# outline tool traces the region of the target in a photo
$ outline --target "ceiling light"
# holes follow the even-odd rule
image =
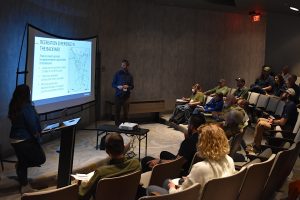
[[[295,7],[290,6],[290,8],[291,10],[299,12],[299,9]]]

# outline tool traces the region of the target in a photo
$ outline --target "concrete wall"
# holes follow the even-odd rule
[[[10,150],[8,135],[10,126],[6,118],[8,104],[15,85],[15,75],[24,27],[26,23],[30,23],[48,32],[67,37],[85,37],[99,34],[101,55],[101,104],[104,111],[104,100],[113,100],[113,91],[111,84],[113,74],[119,69],[122,58],[128,58],[131,64],[130,69],[134,77],[135,88],[132,94],[132,100],[149,100],[162,99],[166,100],[167,109],[172,109],[175,98],[189,95],[192,83],[198,82],[206,89],[213,87],[218,79],[222,77],[228,79],[229,85],[234,86],[234,78],[238,76],[245,77],[248,83],[252,82],[259,73],[260,66],[264,63],[265,41],[265,32],[266,24],[265,20],[255,24],[250,22],[248,15],[225,13],[185,8],[163,6],[144,0],[90,0],[86,1],[64,0],[41,1],[37,0],[10,0],[2,3],[0,12],[1,36],[0,56],[1,62],[0,72],[1,76],[0,83],[0,123],[2,132],[0,134],[0,145],[5,154]],[[90,115],[95,112],[91,109],[88,113],[84,112],[83,117],[87,123],[91,121]],[[25,65],[26,47],[22,53],[21,66]]]
[[[286,65],[290,66],[292,73],[294,73],[298,76],[300,76],[300,58],[299,54],[300,50],[300,16],[290,16],[278,14],[271,14],[268,16],[268,20],[266,34],[266,54],[265,52],[266,63],[273,67],[275,72],[280,72],[283,66]]]

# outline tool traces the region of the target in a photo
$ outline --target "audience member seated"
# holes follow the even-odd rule
[[[213,111],[212,113],[212,117],[218,121],[224,121],[225,118],[225,114],[236,107],[237,107],[237,99],[232,95],[228,95],[225,100],[224,102],[222,111],[220,112]]]
[[[205,119],[203,115],[201,113],[197,115],[191,115],[188,126],[188,132],[185,136],[185,138],[181,144],[179,149],[178,152],[177,156],[176,156],[171,153],[166,151],[162,151],[160,154],[160,159],[156,159],[152,157],[148,156],[142,159],[141,163],[142,165],[142,171],[144,172],[152,170],[153,167],[158,164],[168,162],[175,159],[180,157],[184,157],[185,162],[183,166],[183,170],[182,175],[186,175],[187,174],[194,155],[196,152],[196,145],[198,141],[198,136],[199,134],[197,130],[199,126],[205,123]]]
[[[288,80],[291,76],[291,74],[289,72],[289,68],[287,65],[283,67],[282,70],[281,75],[283,78],[286,84],[287,84]]]
[[[157,192],[161,194],[165,194],[174,193],[181,191],[191,186],[196,183],[200,183],[201,187],[200,193],[202,191],[205,185],[209,180],[217,178],[229,176],[235,174],[235,168],[233,160],[230,156],[226,155],[229,153],[229,146],[227,138],[222,128],[217,125],[213,124],[207,124],[199,128],[199,134],[201,135],[197,144],[198,153],[204,160],[193,165],[191,170],[188,176],[183,178],[177,181],[179,179],[168,180],[164,187],[154,186],[149,186],[147,189],[147,193],[150,194]],[[174,183],[175,181],[180,183]]]
[[[178,124],[182,123],[186,123],[191,114],[196,106],[198,105],[202,105],[204,102],[204,95],[201,90],[201,86],[198,84],[194,84],[192,87],[192,94],[190,98],[187,98],[183,97],[182,100],[187,102],[189,102],[183,105],[177,105],[169,121]]]
[[[109,164],[104,166],[99,167],[94,173],[90,180],[86,182],[82,182],[79,188],[79,198],[88,200],[91,196],[95,194],[96,187],[99,180],[103,178],[110,177],[115,177],[119,176],[139,170],[140,170],[140,162],[136,159],[129,159],[125,158],[124,151],[124,143],[123,139],[121,135],[117,133],[111,133],[105,138],[105,143],[106,151],[110,158]]]
[[[235,92],[232,94],[238,99],[246,99],[246,101],[248,97],[248,93],[249,89],[245,86],[245,79],[241,78],[236,78],[238,79],[234,79],[236,80],[237,88]]]
[[[291,100],[295,93],[294,89],[290,88],[286,90],[285,101],[286,101],[283,112],[281,118],[277,119],[269,118],[268,119],[264,118],[259,118],[258,122],[255,129],[254,138],[254,144],[248,147],[247,151],[249,152],[253,152],[255,153],[260,151],[261,144],[263,136],[263,134],[265,131],[270,129],[275,126],[279,125],[283,130],[287,130],[292,131],[297,120],[297,118],[298,114],[296,104],[292,101]]]
[[[300,87],[296,84],[297,76],[293,74],[294,75],[291,75],[288,79],[287,87],[290,88],[294,89],[295,93],[295,94],[292,98],[291,96],[291,100],[295,102],[297,104],[299,104],[300,91]],[[283,100],[285,98],[285,94],[283,94],[282,96]]]
[[[222,127],[223,127],[224,130],[228,139],[229,139],[233,136],[239,133],[243,133],[242,132],[245,127],[245,125],[247,122],[245,115],[245,112],[241,111],[243,110],[236,109],[232,109],[226,113],[225,116],[225,120]]]
[[[245,162],[245,156],[237,152],[241,144],[242,145],[244,146],[243,135],[244,130],[248,124],[248,120],[245,116],[246,113],[241,110],[235,109],[231,109],[230,111],[226,113],[224,123],[222,124],[222,128],[223,128],[227,137],[230,141],[230,145],[233,149],[230,149],[230,155],[236,163],[237,162]]]
[[[247,126],[249,121],[250,120],[248,115],[247,113],[248,101],[244,99],[239,99],[237,102],[238,107],[237,108],[239,111],[243,112],[244,118],[243,117],[244,126]]]
[[[287,88],[285,82],[283,78],[279,73],[278,75],[276,75],[274,79],[275,79],[275,81],[273,89],[273,95],[278,96],[276,97],[281,97],[281,95],[285,92]]]
[[[218,93],[204,106],[196,106],[198,107],[194,109],[193,113],[196,114],[200,112],[209,112],[207,113],[216,112],[221,112],[223,108],[224,102],[223,97],[223,93]]]
[[[274,78],[270,75],[271,69],[271,68],[267,66],[263,66],[262,72],[260,77],[256,79],[255,83],[250,87],[250,91],[262,94],[271,93],[272,93],[274,82]]]
[[[228,94],[229,90],[230,89],[226,86],[226,82],[225,79],[220,79],[218,83],[218,84],[219,85],[214,88],[209,90],[204,93],[205,95],[216,96],[217,93],[222,93],[224,97],[225,96]]]

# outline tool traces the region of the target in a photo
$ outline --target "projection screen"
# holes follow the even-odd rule
[[[96,53],[97,38],[96,37],[85,39],[69,39],[56,36],[45,32],[32,26],[28,26],[27,55],[26,69],[27,67],[26,84],[31,88],[31,96],[38,113],[45,113],[84,104],[95,100],[95,91],[94,87],[95,83],[95,75]]]

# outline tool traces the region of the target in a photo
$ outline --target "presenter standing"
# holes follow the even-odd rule
[[[129,61],[125,59],[123,59],[121,63],[121,69],[115,73],[112,83],[112,87],[115,88],[115,107],[116,105],[115,114],[115,124],[117,127],[121,123],[120,116],[121,107],[123,107],[123,112],[124,116],[123,121],[127,121],[128,120],[129,102],[130,92],[134,87],[133,78],[131,74],[129,73],[128,69],[129,65]]]

